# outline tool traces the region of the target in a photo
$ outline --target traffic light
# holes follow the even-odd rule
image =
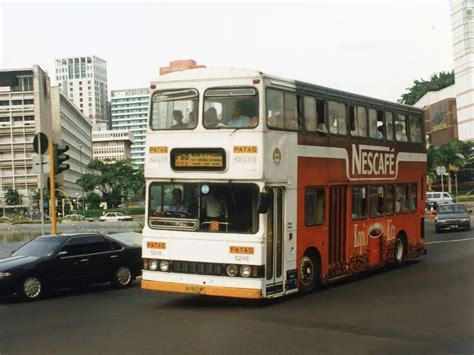
[[[54,144],[54,164],[55,174],[58,174],[70,168],[70,164],[64,164],[65,161],[69,160],[69,155],[65,154],[69,149],[69,148],[68,144],[61,148],[58,144]]]

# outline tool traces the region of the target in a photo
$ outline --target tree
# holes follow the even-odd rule
[[[438,74],[436,73],[432,75],[429,81],[423,79],[415,80],[413,85],[411,87],[407,88],[408,92],[402,95],[398,102],[408,105],[413,105],[423,97],[427,92],[432,91],[438,91],[454,84],[455,80],[454,71],[446,72],[443,71]]]
[[[127,199],[130,194],[135,194],[143,188],[144,184],[144,179],[143,170],[135,168],[132,164],[130,160],[123,160],[111,162],[106,162],[98,160],[92,160],[87,167],[87,173],[82,176],[76,183],[82,186],[86,192],[91,192],[97,189],[100,191],[103,200],[107,202],[109,208],[116,207],[121,204],[122,199]]]
[[[99,209],[100,207],[101,199],[100,195],[94,192],[91,192],[87,194],[86,198],[86,202],[89,206],[90,209]]]
[[[19,205],[21,201],[19,193],[14,189],[10,187],[5,194],[4,197],[6,205],[10,206]]]

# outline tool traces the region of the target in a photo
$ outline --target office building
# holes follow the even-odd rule
[[[14,206],[6,206],[4,199],[6,191],[10,188],[18,192],[20,199],[18,207],[33,209],[33,191],[40,188],[38,176],[33,170],[33,140],[36,133],[41,132],[45,133],[49,139],[53,138],[51,119],[51,103],[50,80],[48,76],[39,66],[35,65],[31,68],[23,69],[0,70],[0,193],[2,208],[9,208]]]
[[[146,128],[149,108],[150,92],[149,88],[138,88],[140,89],[116,90],[112,90],[111,95],[111,122],[112,130],[127,130],[133,133],[134,138],[134,142],[131,148],[131,155],[132,163],[136,166],[144,165]]]
[[[56,181],[60,190],[60,196],[66,196],[70,199],[81,200],[84,193],[81,185],[77,184],[77,180],[86,172],[87,165],[92,158],[92,126],[88,119],[82,114],[77,106],[64,95],[60,91],[59,87],[52,87],[51,92],[51,98],[53,125],[53,130],[55,138],[55,142],[63,146],[68,145],[70,150],[66,153],[70,158],[66,163],[70,165],[70,168],[57,176]]]
[[[131,158],[131,146],[134,141],[133,133],[127,130],[108,130],[105,125],[95,127],[92,133],[93,151],[93,159],[104,161],[116,161]]]
[[[474,140],[474,2],[471,0],[451,0],[451,18],[453,42],[455,80],[455,91],[458,131],[460,140]]]
[[[85,116],[90,120],[93,125],[98,124],[109,123],[108,116],[108,109],[107,105],[108,101],[107,73],[105,61],[95,56],[83,56],[81,57],[73,57],[58,59],[56,61],[56,80],[63,94],[74,103]]]

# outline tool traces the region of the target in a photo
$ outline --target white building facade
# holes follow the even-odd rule
[[[70,150],[66,153],[70,158],[65,162],[70,165],[70,169],[63,172],[56,177],[56,181],[62,193],[70,198],[82,200],[84,193],[82,186],[76,183],[79,178],[86,172],[87,164],[92,160],[92,126],[88,119],[80,112],[79,108],[60,92],[59,86],[51,88],[51,98],[53,125],[53,129],[55,138],[55,142],[63,146],[68,145]]]
[[[18,192],[20,197],[19,207],[33,209],[33,191],[40,188],[38,176],[33,170],[33,140],[36,133],[43,132],[51,139],[53,135],[51,121],[51,103],[50,80],[48,76],[40,67],[36,65],[32,68],[24,69],[0,70],[0,193],[2,208],[7,207],[4,200],[5,194],[10,188]]]
[[[133,133],[127,130],[107,130],[103,125],[102,129],[93,130],[92,134],[93,150],[93,159],[104,161],[116,161],[131,158],[131,146],[134,142]]]
[[[138,88],[140,89],[116,90],[112,90],[111,95],[111,122],[112,130],[126,130],[132,132],[134,137],[134,142],[131,148],[131,155],[132,163],[136,166],[143,166],[145,157],[145,143],[147,119],[149,111],[150,90],[147,88]]]
[[[56,80],[63,94],[74,103],[85,116],[94,124],[109,123],[108,118],[108,97],[107,76],[106,61],[95,56],[84,56],[80,57],[75,57],[56,59]]]
[[[474,140],[474,1],[470,0],[451,0],[451,17],[453,41],[455,84],[457,113],[459,140]]]

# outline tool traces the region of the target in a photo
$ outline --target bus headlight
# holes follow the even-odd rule
[[[240,274],[241,276],[246,278],[251,276],[252,272],[252,271],[251,267],[247,265],[244,265],[240,267]]]
[[[149,261],[149,265],[148,265],[150,270],[153,271],[159,270],[158,269],[158,260],[154,259],[152,259]]]
[[[159,267],[162,272],[167,272],[169,271],[169,267],[170,265],[169,261],[163,260],[162,259],[159,263]]]
[[[233,277],[237,275],[238,269],[236,265],[231,264],[226,267],[226,271],[227,275]]]

